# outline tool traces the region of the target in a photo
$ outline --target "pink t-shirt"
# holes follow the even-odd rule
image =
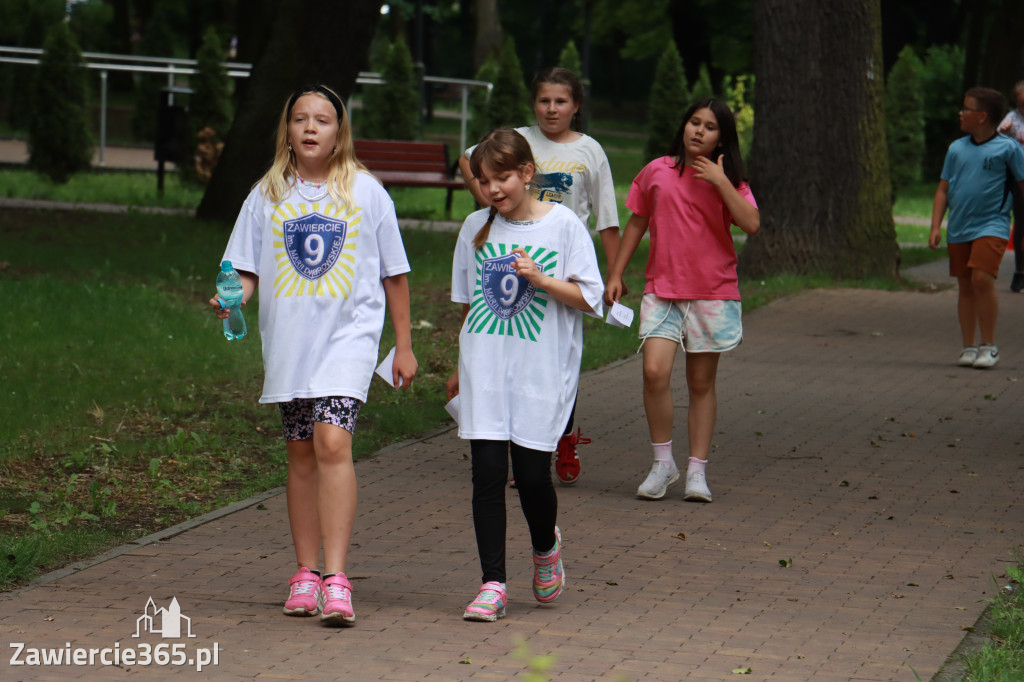
[[[740,300],[736,267],[737,260],[730,229],[733,219],[720,194],[710,183],[694,177],[695,170],[685,166],[682,177],[674,167],[674,159],[666,156],[652,161],[634,179],[625,204],[635,214],[649,218],[651,244],[644,293],[653,293],[664,299],[719,300]],[[752,206],[757,206],[748,184],[743,182],[737,190]]]

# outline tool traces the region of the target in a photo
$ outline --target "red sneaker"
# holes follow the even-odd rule
[[[576,450],[576,445],[583,445],[591,443],[591,439],[581,437],[579,427],[575,434],[566,434],[561,437],[557,445],[555,468],[558,479],[564,485],[572,485],[576,483],[580,474],[580,465],[579,456]]]

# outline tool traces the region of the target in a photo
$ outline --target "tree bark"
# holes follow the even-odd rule
[[[475,0],[476,18],[476,32],[473,57],[474,61],[474,75],[490,55],[496,55],[500,52],[503,41],[503,36],[497,0]]]
[[[232,223],[252,186],[271,164],[278,121],[287,98],[296,88],[313,83],[323,83],[335,90],[344,102],[352,91],[359,71],[365,67],[369,49],[380,14],[381,0],[352,0],[326,3],[309,0],[292,0],[278,3],[273,32],[268,33],[268,41],[254,67],[218,164],[197,210],[197,217]]]
[[[761,210],[761,232],[746,241],[739,263],[744,274],[754,276],[786,272],[810,274],[822,273],[842,278],[897,277],[899,253],[894,230],[884,121],[883,80],[879,0],[848,0],[839,4],[817,0],[760,0],[754,3],[755,39],[755,132],[751,158],[752,186]]]

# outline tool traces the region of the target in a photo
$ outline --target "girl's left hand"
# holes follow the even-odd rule
[[[724,171],[724,163],[723,156],[719,156],[716,162],[707,157],[699,156],[693,162],[693,167],[695,171],[694,177],[704,180],[715,186],[722,181],[728,181]]]
[[[511,251],[518,256],[515,262],[516,274],[523,277],[529,282],[538,287],[546,276],[538,267],[536,263],[528,256],[523,248],[519,247]]]

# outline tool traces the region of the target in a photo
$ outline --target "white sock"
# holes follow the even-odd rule
[[[690,456],[688,462],[687,473],[699,472],[702,476],[705,472],[705,467],[707,463],[707,460],[703,460]]]
[[[652,443],[653,452],[655,461],[662,462],[675,466],[674,459],[672,453],[672,440],[664,443]]]

